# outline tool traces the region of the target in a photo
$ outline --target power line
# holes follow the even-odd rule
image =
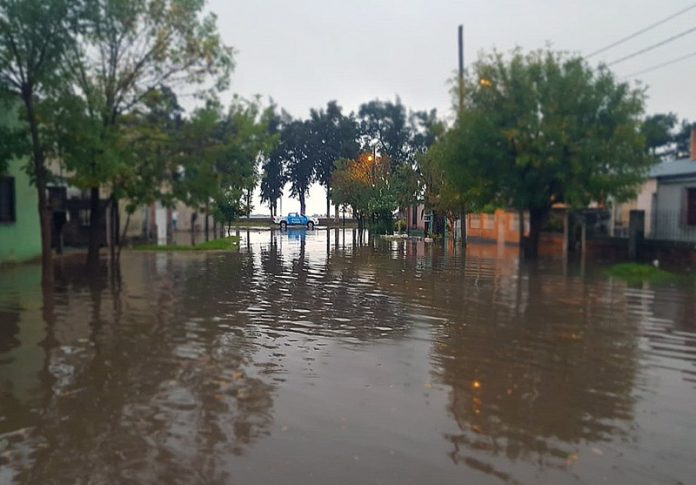
[[[646,27],[639,30],[613,43],[599,49],[584,57],[589,58],[606,51],[610,49],[636,37],[641,34],[646,32],[658,26],[663,24],[672,19],[696,7],[696,3],[691,5],[659,21]]]
[[[630,78],[664,67],[696,56],[696,51],[679,57],[647,68],[633,73],[622,77],[624,79]]]
[[[675,35],[655,44],[653,44],[645,48],[633,53],[620,58],[607,64],[607,66],[611,66],[632,58],[666,44],[684,36],[692,32],[696,31],[696,27],[693,27]]]

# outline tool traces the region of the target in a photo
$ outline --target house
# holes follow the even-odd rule
[[[407,230],[410,232],[425,233],[426,231],[430,216],[424,205],[422,204],[417,204],[407,207],[404,211],[404,217],[406,222]]]
[[[41,253],[41,240],[37,190],[31,183],[29,176],[24,169],[25,160],[13,160],[8,163],[7,169],[0,173],[0,263],[27,261],[39,257]]]
[[[612,209],[611,220],[612,234],[616,236],[627,236],[629,215],[631,210],[640,210],[645,212],[645,220],[644,233],[647,238],[670,241],[696,242],[696,128],[691,132],[690,149],[690,157],[681,160],[661,162],[652,169],[647,180],[643,185],[636,199],[627,203],[617,205]]]
[[[5,164],[4,170],[0,166],[0,263],[24,261],[39,257],[41,253],[41,246],[40,223],[38,209],[38,196],[36,188],[31,184],[31,180],[25,169],[26,161],[14,159]],[[17,121],[16,115],[6,106],[0,106],[0,126],[9,127],[16,125]]]

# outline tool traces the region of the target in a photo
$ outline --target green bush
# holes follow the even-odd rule
[[[181,251],[228,251],[238,249],[239,245],[239,238],[235,236],[213,240],[201,243],[194,246],[190,245],[154,245],[152,244],[136,246],[134,248],[135,250],[150,251],[166,251],[170,252]]]

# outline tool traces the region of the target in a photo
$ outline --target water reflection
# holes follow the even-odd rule
[[[38,267],[20,266],[0,273],[0,482],[281,482],[286,483],[372,481],[387,483],[458,483],[609,481],[615,483],[686,480],[695,474],[687,451],[696,445],[693,404],[696,393],[696,343],[693,289],[632,288],[592,271],[552,262],[529,266],[518,260],[516,249],[503,246],[441,247],[416,241],[382,241],[346,229],[307,231],[244,231],[240,254],[123,253],[121,269],[84,274],[78,261],[64,260],[57,265],[55,288],[42,292]]]

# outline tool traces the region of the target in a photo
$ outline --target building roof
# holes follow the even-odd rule
[[[650,174],[650,178],[658,178],[690,176],[696,175],[696,160],[690,159],[681,159],[674,161],[668,161],[662,162],[652,168]]]

